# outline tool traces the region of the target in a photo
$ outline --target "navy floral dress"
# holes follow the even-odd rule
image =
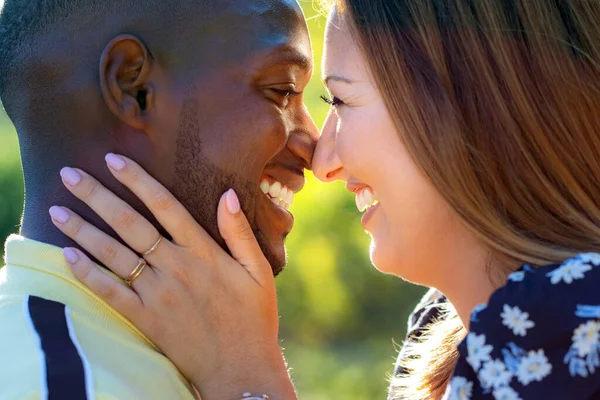
[[[600,254],[587,253],[568,260],[561,265],[552,265],[536,268],[525,266],[510,275],[506,285],[492,295],[487,305],[478,306],[472,314],[469,334],[459,346],[460,358],[445,397],[452,400],[487,399],[505,400],[554,399],[600,399]]]

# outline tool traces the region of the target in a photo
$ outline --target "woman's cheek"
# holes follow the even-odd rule
[[[344,119],[340,119],[338,127],[336,140],[338,155],[344,167],[352,177],[363,180],[365,179],[363,171],[368,168],[368,160],[371,158],[370,149],[366,147],[365,138],[369,136],[368,133],[361,124],[360,119],[353,116],[344,116]],[[364,183],[369,185],[373,183],[366,181]],[[376,167],[371,164],[371,168]]]
[[[401,247],[400,238],[395,237],[386,226],[388,221],[376,221],[380,223],[373,229],[373,233],[371,233],[370,258],[373,265],[380,271],[387,274],[391,274],[401,276],[401,273],[399,251]]]

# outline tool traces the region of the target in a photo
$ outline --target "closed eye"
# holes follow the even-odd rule
[[[336,107],[344,104],[345,103],[338,98],[334,96],[333,98],[330,98],[325,95],[321,95],[320,98],[326,103],[333,107]]]
[[[293,90],[285,90],[272,88],[271,90],[279,95],[280,95],[283,97],[292,97],[297,96],[302,94],[301,92],[297,92]]]

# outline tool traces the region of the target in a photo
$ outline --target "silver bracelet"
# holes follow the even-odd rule
[[[261,395],[260,397],[256,396],[254,396],[250,393],[249,392],[245,392],[242,396],[242,400],[268,400],[269,398],[269,396],[265,394]]]

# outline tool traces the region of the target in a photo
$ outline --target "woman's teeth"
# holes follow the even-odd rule
[[[356,193],[356,203],[357,207],[360,212],[364,212],[366,210],[370,207],[376,204],[375,196],[372,190],[368,187],[362,189]]]
[[[278,206],[286,210],[293,204],[294,192],[290,189],[284,185],[277,181],[270,184],[268,180],[264,179],[261,182],[260,187],[261,191],[274,203]]]

